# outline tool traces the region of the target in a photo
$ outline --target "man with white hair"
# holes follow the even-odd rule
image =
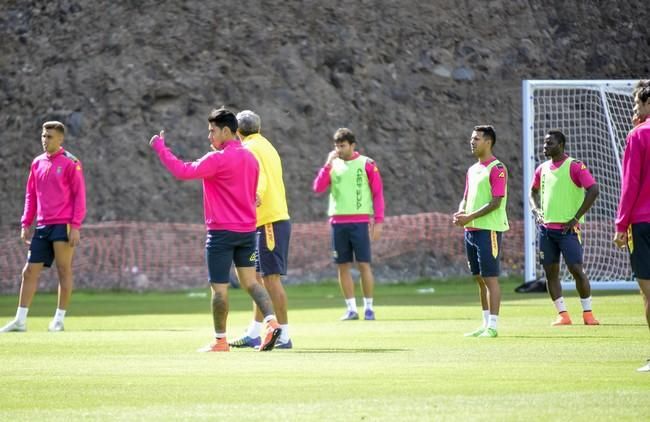
[[[275,349],[292,349],[292,343],[289,335],[287,309],[287,297],[281,281],[281,276],[286,275],[291,226],[282,174],[282,164],[279,154],[270,142],[260,134],[261,118],[251,110],[244,110],[237,114],[238,128],[237,132],[245,148],[251,151],[259,163],[260,171],[257,192],[257,220],[256,265],[258,281],[264,285],[269,292],[282,332],[275,345]],[[254,317],[244,335],[229,344],[233,347],[255,347],[260,345],[263,317],[254,302]]]

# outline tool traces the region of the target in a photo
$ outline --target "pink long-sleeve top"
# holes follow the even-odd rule
[[[205,224],[208,230],[226,230],[236,232],[251,232],[256,230],[256,192],[259,174],[259,165],[253,154],[242,146],[238,140],[230,140],[223,143],[218,151],[209,152],[201,158],[193,162],[184,162],[176,157],[166,146],[163,138],[157,137],[152,144],[152,148],[158,155],[162,163],[172,175],[181,180],[202,179],[203,185],[203,197]]]
[[[629,225],[635,223],[650,222],[650,119],[634,128],[628,135],[626,141],[626,146],[623,157],[623,176],[620,199],[615,223],[617,232],[626,232]]]
[[[53,154],[44,153],[36,157],[31,165],[26,188],[24,211],[21,220],[21,227],[28,227],[32,225],[35,217],[37,225],[67,224],[76,229],[80,228],[86,213],[85,184],[81,162],[70,153],[61,148]]]
[[[384,211],[383,182],[378,168],[376,164],[373,160],[368,160],[365,166],[367,177],[373,200],[373,207],[374,213],[373,218],[375,223],[383,223],[384,219]],[[313,190],[317,193],[323,193],[327,190],[331,183],[330,171],[332,167],[328,165],[321,168],[318,173],[316,178],[313,183]],[[363,223],[371,221],[369,214],[357,214],[355,215],[338,215],[330,217],[330,224],[357,223]],[[357,152],[355,152],[350,160],[357,159],[361,155]]]

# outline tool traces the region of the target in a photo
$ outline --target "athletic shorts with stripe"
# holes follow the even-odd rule
[[[287,275],[288,258],[289,246],[291,234],[291,224],[289,220],[281,220],[258,227],[256,233],[256,271],[264,276],[277,274],[282,275]]]
[[[480,275],[483,277],[497,277],[500,273],[500,261],[502,232],[486,230],[465,230],[464,240],[469,269],[473,275]]]

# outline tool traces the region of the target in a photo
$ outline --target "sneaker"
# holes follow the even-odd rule
[[[198,349],[197,352],[229,352],[230,348],[225,338],[221,338],[219,339],[215,339],[215,341],[203,347]]]
[[[275,349],[292,349],[292,343],[291,339],[289,339],[285,342],[283,342],[279,338],[275,344]]]
[[[597,321],[593,315],[592,311],[586,311],[584,312],[583,313],[583,320],[585,325],[600,325],[598,319]]]
[[[258,351],[269,351],[273,350],[274,346],[282,331],[282,330],[276,320],[271,320],[268,325],[269,325],[264,339],[260,345]]]
[[[366,309],[364,315],[364,319],[367,320],[375,320],[375,314],[373,310],[371,309]]]
[[[353,311],[348,311],[339,319],[342,321],[353,320],[357,320],[359,319],[359,315],[357,312]]]
[[[248,347],[252,348],[259,347],[261,343],[261,337],[257,337],[253,338],[248,336],[249,335],[244,335],[238,339],[228,343],[231,347],[240,348],[244,348]]]
[[[474,331],[465,333],[464,336],[465,337],[478,337],[487,329],[484,327],[480,327]]]
[[[22,323],[15,319],[0,328],[0,332],[25,332],[26,330],[26,324],[27,323],[23,322]]]
[[[569,312],[563,312],[558,315],[556,319],[551,325],[554,326],[572,325],[572,322],[568,313]]]
[[[637,369],[637,372],[650,372],[650,359],[648,359],[646,365],[643,366]]]
[[[498,335],[498,333],[496,329],[491,328],[487,328],[479,335],[477,336],[480,338],[496,338]]]
[[[53,332],[59,332],[64,331],[64,325],[63,321],[59,320],[52,320],[48,326],[48,331]]]

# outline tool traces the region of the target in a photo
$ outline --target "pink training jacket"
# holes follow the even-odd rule
[[[623,157],[623,178],[621,192],[616,221],[616,232],[626,232],[630,224],[650,222],[650,119],[634,128],[628,135],[626,141],[626,146]]]
[[[379,170],[374,161],[370,160],[365,165],[367,177],[373,200],[373,204],[374,214],[373,218],[375,223],[383,223],[384,219],[384,211],[383,182]],[[331,179],[330,174],[331,166],[324,166],[319,171],[316,178],[313,183],[313,190],[317,193],[322,193],[326,191],[331,183]],[[339,215],[330,217],[330,224],[357,223],[363,223],[371,221],[369,214],[357,214],[355,215]],[[352,160],[356,159],[361,155],[355,151],[351,159]]]
[[[21,220],[21,226],[26,228],[32,225],[36,216],[37,225],[68,224],[73,228],[80,229],[86,212],[85,184],[81,162],[75,157],[62,148],[51,155],[44,153],[36,157],[31,165],[26,188],[24,211]]]
[[[208,230],[226,230],[234,232],[252,232],[256,230],[256,194],[259,172],[259,165],[253,154],[242,146],[241,142],[237,140],[230,140],[223,143],[218,151],[209,152],[201,158],[193,162],[184,162],[178,159],[166,146],[163,138],[157,137],[153,142],[152,147],[159,157],[162,163],[172,175],[181,180],[202,179],[203,183],[203,197],[205,224]]]

